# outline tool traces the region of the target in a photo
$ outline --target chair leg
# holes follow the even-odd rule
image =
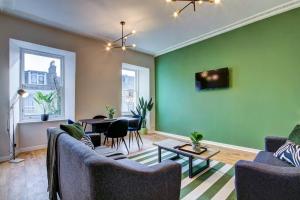
[[[139,131],[137,131],[137,134],[143,145],[143,143],[142,139],[139,132]]]
[[[136,132],[134,132],[135,134],[137,144],[139,149],[140,149],[140,145],[138,137]]]
[[[130,145],[131,141],[130,142],[131,138],[131,131],[129,131],[129,147],[130,149]]]
[[[100,146],[101,144],[101,133],[99,133],[100,139]]]
[[[123,143],[124,143],[128,153],[129,155],[129,151],[126,143],[123,137],[122,139]]]
[[[119,138],[117,138],[117,150],[119,147]]]
[[[114,138],[112,138],[111,148],[115,147],[114,146]]]
[[[106,135],[104,141],[103,145],[106,145],[107,139]]]

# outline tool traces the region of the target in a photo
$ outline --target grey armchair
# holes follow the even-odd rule
[[[265,151],[260,151],[254,161],[238,161],[235,166],[235,173],[236,177],[235,181],[237,196],[237,200],[293,200],[300,199],[300,168],[293,167],[287,163],[276,158],[272,154],[287,141],[287,138],[277,137],[266,137],[265,142]]]

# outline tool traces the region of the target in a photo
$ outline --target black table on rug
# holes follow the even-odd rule
[[[92,125],[90,126],[97,125],[106,125],[111,123],[117,120],[118,119],[82,119],[78,121],[81,122],[83,127],[84,127],[84,130],[86,130],[87,125]]]
[[[178,154],[174,157],[170,158],[170,159],[174,160],[179,158],[181,154],[181,156],[188,157],[189,161],[189,177],[191,178],[208,168],[210,165],[210,158],[211,158],[220,152],[218,149],[207,147],[207,151],[204,152],[200,154],[196,154],[188,152],[178,149],[178,147],[188,144],[188,143],[172,139],[168,139],[157,142],[153,144],[158,147],[158,161],[160,164],[161,160],[161,151],[162,149],[168,151]],[[194,171],[193,168],[193,160],[194,158],[202,160],[206,162],[204,166],[200,167],[198,170]]]

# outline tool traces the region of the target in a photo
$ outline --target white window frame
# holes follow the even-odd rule
[[[25,68],[24,64],[25,64],[24,58],[24,54],[27,54],[25,53],[41,56],[49,57],[59,59],[61,60],[61,69],[62,90],[61,115],[50,115],[49,118],[53,120],[65,118],[65,57],[61,55],[51,53],[42,51],[35,50],[24,48],[20,48],[20,88],[23,88],[23,84],[25,84]],[[40,115],[28,116],[29,117],[24,116],[23,107],[24,103],[21,97],[20,102],[20,107],[19,105],[20,111],[20,120],[22,121],[31,120],[35,120],[40,118]],[[39,74],[37,74],[37,81],[36,85],[46,85],[47,81],[44,74],[44,84],[39,84],[39,79],[38,81]]]
[[[126,63],[122,64],[122,70],[134,71],[136,76],[135,81],[136,98],[135,106],[136,105],[138,104],[139,94],[139,69],[138,71],[137,66],[131,66],[128,64],[124,64]],[[127,112],[123,112],[122,107],[123,99],[121,99],[121,111],[122,115],[130,115],[133,114],[129,111]],[[123,84],[121,83],[122,85],[121,90],[123,93]],[[122,96],[121,98],[123,98]],[[122,77],[122,74],[121,75]]]

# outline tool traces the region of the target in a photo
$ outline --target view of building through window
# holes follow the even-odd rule
[[[138,74],[136,70],[134,70],[123,68],[122,71],[122,113],[130,113],[130,111],[135,109],[137,102],[138,91],[137,90],[137,82]]]
[[[44,112],[41,106],[36,102],[34,98],[37,92],[40,92],[45,95],[53,93],[54,97],[53,101],[47,107],[47,112],[54,117],[58,117],[63,115],[63,107],[64,103],[63,92],[64,87],[62,75],[63,69],[63,59],[57,56],[57,57],[50,54],[40,53],[42,52],[21,51],[22,65],[22,86],[29,94],[29,96],[21,101],[22,114],[21,118],[25,119],[36,118],[40,116]]]

